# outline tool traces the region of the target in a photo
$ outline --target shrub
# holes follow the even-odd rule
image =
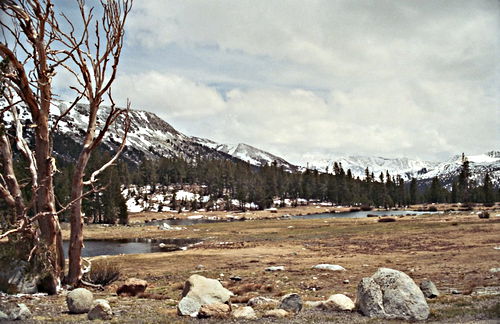
[[[92,262],[92,264],[90,272],[85,274],[84,279],[89,282],[93,284],[105,286],[110,284],[115,281],[120,277],[120,270],[117,265],[112,263],[105,259],[99,259]]]
[[[371,211],[373,208],[371,206],[367,205],[363,205],[359,208],[363,211]]]
[[[437,211],[437,207],[433,206],[429,206],[427,210],[431,212],[436,212]]]

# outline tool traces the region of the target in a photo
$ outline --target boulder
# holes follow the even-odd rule
[[[0,291],[3,291],[9,294],[15,294],[19,293],[26,294],[32,294],[38,292],[37,286],[40,281],[40,279],[38,275],[29,272],[30,267],[29,263],[25,261],[17,261],[12,264],[0,264],[1,271],[0,272],[0,285],[2,288]]]
[[[101,299],[96,299],[93,303],[93,308],[89,311],[88,315],[88,319],[91,320],[96,320],[94,319],[103,320],[111,320],[113,316],[113,313],[111,308],[107,300]]]
[[[437,288],[433,282],[429,280],[425,280],[420,283],[420,288],[422,292],[426,298],[435,298],[439,296],[440,294]]]
[[[385,268],[381,268],[371,277],[362,279],[358,286],[357,292],[356,305],[365,316],[372,317],[392,319],[419,320],[424,320],[428,318],[429,314],[429,307],[422,292],[412,279],[404,273],[396,270]]]
[[[266,317],[283,318],[288,316],[289,314],[286,310],[280,309],[274,309],[272,310],[266,311],[263,316]]]
[[[198,313],[198,317],[201,318],[228,318],[231,312],[231,308],[230,305],[216,302],[218,303],[215,303],[203,305],[202,305]]]
[[[135,296],[141,293],[144,293],[148,285],[147,281],[141,279],[133,278],[128,278],[125,283],[117,289],[116,294],[122,296]]]
[[[29,320],[32,316],[31,312],[25,304],[21,303],[19,304],[12,304],[0,305],[3,308],[0,312],[0,322],[5,321],[24,321]]]
[[[301,297],[297,294],[296,293],[292,293],[286,295],[282,297],[281,302],[278,308],[281,309],[285,310],[289,312],[293,312],[297,313],[301,311],[303,304]]]
[[[241,319],[253,320],[257,319],[257,316],[253,308],[249,306],[244,306],[246,307],[241,307],[235,310],[234,309],[233,316],[234,318]]]
[[[66,295],[66,300],[69,312],[74,314],[87,313],[92,308],[93,304],[93,293],[88,290],[84,288],[78,288],[69,292],[67,296]]]
[[[201,307],[201,305],[197,300],[187,297],[183,297],[177,306],[177,311],[178,315],[185,316],[189,316],[196,317]]]
[[[234,294],[222,286],[222,285],[218,280],[206,278],[200,275],[194,274],[186,281],[182,295],[182,299],[179,304],[178,309],[178,314],[184,315],[197,316],[193,314],[198,312],[201,306],[217,303],[228,303],[231,296]],[[187,298],[189,300],[182,301]],[[182,309],[179,307],[182,306]]]
[[[338,271],[343,271],[347,270],[343,267],[339,265],[327,264],[319,264],[312,267],[315,269],[323,270]]]
[[[336,294],[329,297],[328,300],[324,301],[320,307],[321,308],[325,310],[336,311],[350,311],[354,310],[355,306],[354,302],[349,297],[342,294]]]
[[[260,305],[272,304],[276,306],[277,306],[279,302],[278,300],[262,296],[258,296],[250,299],[247,303],[248,306],[252,306],[252,307]]]

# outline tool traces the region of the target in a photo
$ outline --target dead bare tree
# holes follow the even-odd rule
[[[0,179],[0,195],[14,212],[12,222],[16,223],[14,229],[2,234],[0,238],[13,234],[29,233],[43,244],[46,258],[50,266],[50,280],[44,279],[48,291],[54,294],[64,273],[64,258],[60,228],[55,205],[53,178],[55,170],[51,139],[59,121],[73,109],[82,97],[89,103],[87,127],[73,177],[71,202],[61,210],[71,209],[71,232],[69,254],[69,272],[66,281],[72,285],[79,284],[82,274],[81,250],[83,246],[83,227],[81,208],[82,197],[99,189],[95,186],[97,176],[114,162],[124,147],[129,124],[128,109],[120,109],[115,106],[111,94],[111,86],[116,77],[119,60],[123,46],[125,22],[131,8],[131,0],[112,0],[100,2],[101,19],[94,19],[93,8],[87,9],[83,0],[77,0],[82,25],[75,26],[74,21],[62,13],[58,17],[51,0],[0,1],[1,12],[9,21],[0,21],[4,38],[0,43],[2,94],[6,103],[0,110],[3,123],[0,127],[0,157],[3,170]],[[121,144],[113,158],[90,176],[89,180],[84,179],[86,166],[92,153],[102,141],[110,127],[120,118],[124,130]],[[73,104],[54,121],[50,120],[51,103],[53,99],[52,79],[59,69],[65,69],[73,74],[78,85],[71,87],[78,94]],[[29,162],[29,169],[31,173],[32,202],[25,203],[13,167],[12,142],[16,142],[19,150]],[[16,116],[16,101],[20,101],[27,107],[35,128],[35,142],[32,152],[23,136],[21,122]],[[3,113],[12,113],[15,132],[14,138],[9,141]],[[112,105],[107,109],[102,108],[102,104],[107,95]],[[98,116],[105,119],[98,128]],[[29,258],[37,248],[35,243]],[[38,231],[33,225],[38,224]]]

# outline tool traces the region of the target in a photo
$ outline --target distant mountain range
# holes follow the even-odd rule
[[[406,182],[413,178],[425,182],[432,180],[436,176],[450,189],[454,178],[460,173],[462,162],[462,155],[456,155],[446,161],[440,162],[434,162],[404,158],[392,158],[361,156],[342,156],[326,159],[319,159],[314,162],[309,162],[309,167],[325,172],[327,169],[331,172],[334,162],[340,163],[345,170],[350,169],[354,177],[364,178],[366,168],[378,178],[379,174],[388,172],[392,176],[400,175]],[[500,151],[491,151],[486,153],[478,155],[466,156],[470,164],[471,176],[471,180],[481,185],[486,172],[489,172],[495,185],[500,187]]]
[[[236,161],[244,161],[258,167],[274,162],[288,171],[304,170],[306,166],[296,166],[282,158],[265,151],[244,143],[234,144],[221,144],[208,139],[188,136],[178,131],[168,123],[153,113],[139,110],[130,110],[132,125],[127,137],[127,145],[122,157],[131,163],[138,164],[143,158],[174,157],[182,157],[187,159],[204,158],[229,159]],[[318,159],[309,163],[308,167],[324,172],[333,170],[333,162],[339,162],[345,170],[350,169],[354,177],[364,178],[366,168],[376,176],[387,171],[393,176],[400,175],[407,181],[414,177],[425,183],[436,176],[444,183],[449,186],[460,171],[461,161],[461,156],[457,155],[444,162],[433,162],[403,158],[391,158],[360,156],[341,156]],[[76,143],[80,142],[83,135],[88,117],[88,105],[78,104],[70,113],[61,120],[54,141],[54,150],[57,155],[65,159],[70,159],[79,153]],[[492,151],[481,155],[468,156],[473,181],[481,183],[485,173],[489,172],[496,186],[500,186],[500,151]],[[104,141],[105,147],[110,150],[117,148],[123,135],[123,119],[119,119]],[[68,104],[64,102],[54,102],[51,111],[53,119],[66,109]],[[103,126],[109,108],[100,109],[98,128]],[[28,113],[21,109],[21,117],[26,124],[31,124]],[[8,123],[11,116],[6,114],[3,119]]]

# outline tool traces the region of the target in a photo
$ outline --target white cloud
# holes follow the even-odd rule
[[[293,1],[164,1],[142,0],[136,2],[128,27],[128,64],[113,90],[116,98],[132,98],[133,106],[157,112],[169,122],[189,134],[211,138],[223,142],[245,142],[297,161],[305,154],[338,152],[437,159],[464,151],[474,153],[497,148],[499,111],[498,92],[498,49],[499,5],[498,1]]]

